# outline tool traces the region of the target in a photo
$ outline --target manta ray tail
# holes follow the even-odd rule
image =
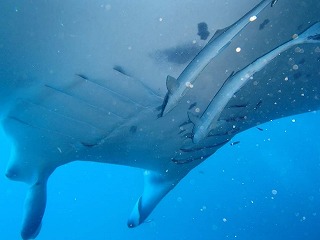
[[[142,196],[140,197],[135,205],[127,223],[128,227],[132,228],[137,226],[144,222],[149,215],[164,196],[171,190],[175,187],[179,180],[173,179],[168,177],[168,175],[158,173],[150,171],[145,171],[144,176],[144,190]]]
[[[25,206],[23,219],[23,223],[21,232],[21,236],[23,240],[34,239],[39,234],[41,227],[42,219],[45,211],[46,203],[46,190],[47,180],[38,182],[31,186],[29,190],[25,202]]]

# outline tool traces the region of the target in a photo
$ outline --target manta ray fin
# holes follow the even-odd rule
[[[22,240],[33,239],[39,234],[41,227],[42,220],[44,213],[46,205],[46,199],[47,195],[46,191],[47,179],[36,183],[29,188],[25,202],[25,206],[23,219],[23,223],[21,233]]]
[[[144,171],[144,190],[142,196],[138,200],[135,205],[129,218],[127,223],[128,227],[132,228],[137,226],[144,222],[163,197],[171,190],[176,186],[180,179],[173,179],[166,175],[151,171]]]
[[[167,77],[166,84],[168,92],[172,94],[174,92],[178,89],[179,85],[178,80],[173,77],[169,75]]]

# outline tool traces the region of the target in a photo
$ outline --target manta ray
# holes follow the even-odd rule
[[[290,32],[295,37],[282,42],[275,48],[271,48],[241,68],[233,69],[229,78],[219,78],[213,71],[216,61],[200,58],[202,69],[197,70],[197,76],[186,76],[194,79],[194,87],[176,101],[173,108],[165,114],[161,114],[167,102],[166,97],[132,74],[128,75],[120,66],[115,67],[102,77],[93,76],[84,72],[76,72],[66,81],[55,81],[41,82],[16,95],[2,118],[3,128],[13,144],[14,150],[5,173],[9,179],[26,183],[30,186],[26,197],[21,234],[23,239],[35,239],[40,232],[46,205],[46,191],[48,178],[58,167],[74,161],[88,161],[129,166],[144,169],[144,190],[134,206],[127,223],[130,228],[135,227],[143,223],[157,205],[189,172],[215,153],[220,148],[231,140],[236,134],[268,121],[283,117],[317,110],[320,106],[319,62],[314,50],[320,42],[320,23],[314,22],[298,32]],[[292,51],[293,45],[305,50],[296,60],[302,62],[299,75],[295,73],[298,65],[294,64],[293,69],[288,67],[286,51]],[[226,37],[226,43],[221,43],[221,55],[230,48],[230,37]],[[274,5],[276,1],[263,1],[258,11],[270,4]],[[227,29],[218,35],[224,40],[223,34],[231,34]],[[215,78],[215,84],[210,84],[207,79]]]

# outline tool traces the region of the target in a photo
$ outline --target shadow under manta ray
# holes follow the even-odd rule
[[[114,71],[109,74],[107,79],[96,79],[81,73],[76,73],[74,78],[66,83],[55,82],[36,86],[35,90],[16,99],[3,121],[4,130],[12,139],[15,150],[8,164],[6,175],[9,179],[25,182],[30,185],[25,202],[25,208],[21,235],[23,239],[34,239],[39,233],[46,205],[46,188],[48,178],[57,167],[76,160],[101,162],[144,168],[144,190],[133,209],[128,221],[128,227],[134,227],[144,222],[162,198],[171,190],[194,168],[214,153],[238,133],[259,124],[281,117],[316,110],[320,107],[320,84],[317,67],[305,64],[305,68],[310,76],[307,80],[294,79],[293,74],[282,64],[284,55],[275,60],[282,74],[288,76],[289,81],[283,81],[283,75],[270,78],[273,68],[258,73],[236,92],[221,112],[220,117],[221,123],[218,128],[214,128],[203,140],[195,144],[192,140],[192,132],[193,125],[189,120],[183,101],[167,115],[161,118],[157,117],[158,112],[156,108],[163,102],[163,98],[139,81],[119,71]],[[191,93],[197,97],[197,106],[208,106],[209,102],[198,88]],[[306,51],[305,56],[313,59],[312,54]],[[221,87],[217,86],[211,92],[218,92]],[[198,82],[204,80],[199,76]]]

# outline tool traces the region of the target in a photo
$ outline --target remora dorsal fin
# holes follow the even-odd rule
[[[225,28],[221,29],[219,29],[217,30],[209,41],[210,42],[212,42],[213,41],[229,29],[232,25]]]
[[[168,75],[166,80],[166,84],[167,90],[171,93],[175,92],[178,89],[179,85],[178,80],[175,78],[169,75]]]

